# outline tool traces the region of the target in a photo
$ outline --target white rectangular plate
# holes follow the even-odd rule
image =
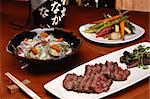
[[[60,98],[65,99],[96,99],[104,97],[119,91],[128,87],[150,76],[150,66],[149,69],[144,70],[141,68],[136,67],[134,68],[128,69],[130,70],[130,74],[126,81],[113,81],[113,83],[110,87],[110,88],[107,92],[103,92],[99,94],[93,94],[79,93],[72,91],[68,91],[63,87],[62,83],[65,77],[68,73],[74,73],[78,75],[83,75],[85,71],[85,65],[90,64],[101,63],[105,63],[106,60],[115,62],[119,63],[117,64],[124,69],[126,68],[126,66],[125,64],[121,64],[119,59],[123,54],[124,51],[127,51],[132,52],[134,48],[135,48],[140,45],[144,45],[145,46],[150,47],[150,43],[148,42],[145,42],[141,43],[125,48],[111,53],[97,58],[92,60],[77,67],[53,80],[44,85],[44,88],[51,93]]]

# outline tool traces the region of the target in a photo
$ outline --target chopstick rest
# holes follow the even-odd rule
[[[17,85],[26,93],[32,98],[35,99],[41,99],[39,96],[26,86],[12,75],[8,72],[4,74],[9,78]]]
[[[9,91],[10,94],[15,94],[13,93],[19,92],[20,89],[19,88],[16,84],[11,84],[13,85],[8,85],[7,87]],[[26,79],[21,82],[25,85],[27,85],[32,81],[30,81],[27,79]]]

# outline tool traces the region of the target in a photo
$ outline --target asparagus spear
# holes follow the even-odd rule
[[[88,28],[91,29],[98,28],[104,25],[106,22],[103,22],[99,23]],[[108,14],[103,15],[107,18],[111,18],[112,16]]]
[[[100,27],[104,25],[106,22],[102,22],[102,23],[97,24],[90,27],[88,28],[91,29],[95,29]]]
[[[98,28],[96,28],[92,29],[94,28],[90,29],[90,28],[84,31],[87,33],[96,33],[107,27],[109,27],[122,21],[123,20],[127,19],[128,17],[129,16],[125,16],[120,18],[119,18],[110,22],[105,23],[104,25]]]

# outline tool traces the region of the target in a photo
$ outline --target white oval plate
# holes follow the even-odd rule
[[[121,40],[111,40],[103,39],[102,37],[96,38],[96,34],[92,33],[93,34],[85,33],[84,31],[89,28],[89,27],[93,25],[94,24],[87,24],[80,26],[79,30],[82,35],[89,40],[99,43],[110,44],[117,44],[126,43],[137,39],[141,37],[145,32],[145,30],[141,27],[133,23],[131,23],[135,28],[135,34],[129,35],[125,35],[125,39],[123,40],[119,39]]]
[[[97,99],[102,98],[104,97],[112,94],[119,91],[131,86],[132,85],[150,76],[150,65],[148,65],[149,67],[149,69],[144,70],[141,68],[136,67],[134,68],[128,69],[130,70],[130,74],[126,81],[113,81],[112,85],[111,85],[109,90],[107,92],[103,92],[98,94],[91,93],[91,94],[84,93],[80,93],[72,91],[67,91],[63,86],[63,81],[65,77],[68,73],[74,73],[78,75],[84,75],[85,70],[85,66],[89,64],[93,65],[97,63],[102,63],[104,64],[106,60],[109,61],[117,62],[119,66],[123,68],[124,70],[127,66],[125,64],[121,64],[120,62],[120,58],[123,54],[124,51],[127,51],[132,52],[133,50],[134,49],[138,47],[136,46],[143,45],[147,47],[150,47],[150,43],[148,42],[144,42],[142,43],[141,43],[125,48],[111,53],[97,58],[83,64],[73,69],[53,80],[44,85],[44,88],[48,91],[61,99]]]

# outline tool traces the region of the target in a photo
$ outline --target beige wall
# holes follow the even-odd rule
[[[150,0],[116,0],[116,8],[118,8],[124,10],[130,10],[139,11],[150,12]]]

